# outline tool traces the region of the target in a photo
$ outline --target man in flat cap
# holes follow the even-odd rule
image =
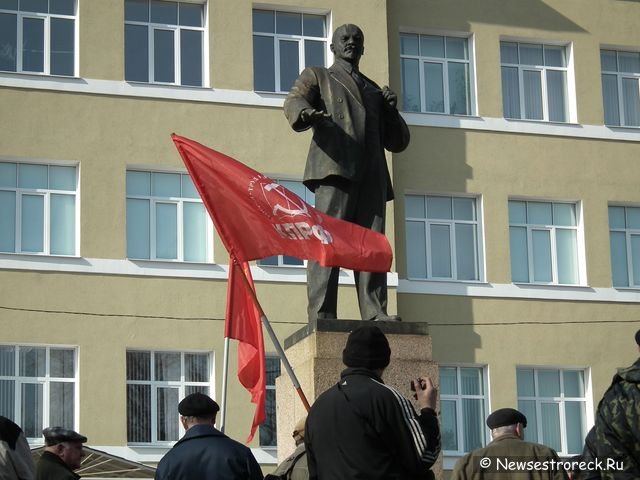
[[[350,333],[343,354],[343,362],[348,368],[342,372],[338,383],[318,397],[309,413],[305,430],[305,436],[310,480],[360,479],[375,480],[418,480],[434,478],[431,468],[440,453],[440,433],[436,411],[437,391],[428,377],[419,377],[412,381],[416,391],[417,414],[410,401],[392,387],[385,385],[381,378],[384,370],[390,364],[390,346],[384,334],[377,326],[366,325],[358,328]]]
[[[512,408],[502,408],[491,413],[487,418],[486,423],[491,433],[492,441],[485,447],[474,450],[458,460],[451,475],[450,480],[504,480],[508,479],[529,480],[568,480],[568,475],[562,467],[556,463],[561,462],[556,452],[545,445],[524,441],[524,430],[527,425],[527,420],[524,414]],[[509,470],[505,467],[497,467],[499,459],[504,466],[507,462],[532,462],[527,467],[517,470]],[[545,461],[548,468],[542,468]]]
[[[596,414],[595,429],[595,440],[596,456],[601,459],[606,458],[614,461],[623,468],[618,472],[613,469],[601,472],[603,479],[640,479],[640,358],[629,367],[620,369],[614,377],[612,383],[599,403]],[[636,345],[640,349],[640,329],[635,334]]]
[[[186,433],[161,460],[158,465],[155,476],[155,480],[200,480],[208,478],[219,480],[262,480],[263,476],[260,467],[248,447],[226,436],[214,427],[219,405],[206,394],[196,392],[185,397],[177,406],[181,421]]]
[[[81,477],[73,471],[80,467],[83,454],[83,444],[87,442],[88,438],[72,430],[61,427],[48,427],[43,430],[43,434],[45,442],[45,450],[38,461],[36,469],[36,480],[75,480]]]

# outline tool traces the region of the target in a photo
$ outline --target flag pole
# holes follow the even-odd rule
[[[310,410],[310,405],[306,397],[287,357],[271,325],[258,300],[254,291],[249,282],[243,268],[238,268],[242,273],[242,278],[246,288],[254,304],[258,310],[263,325],[267,331],[278,354],[286,370],[293,385],[307,412]],[[234,258],[232,261],[236,261]]]
[[[222,404],[220,422],[220,431],[224,434],[226,416],[227,396],[228,367],[229,351],[229,347],[230,341],[229,337],[225,337],[224,342],[223,365],[222,390],[221,394],[222,398]]]

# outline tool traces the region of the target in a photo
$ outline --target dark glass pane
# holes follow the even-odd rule
[[[18,6],[18,0],[0,0],[0,9],[15,10],[17,10]]]
[[[276,12],[276,33],[282,34],[297,35],[302,35],[302,24],[301,19],[302,15],[298,13]]]
[[[162,381],[179,381],[181,377],[181,359],[179,353],[156,353],[154,357],[155,375],[155,380]]]
[[[39,72],[43,72],[44,68],[44,19],[25,18],[23,22],[23,46],[22,50],[23,56],[23,71]]]
[[[275,17],[273,11],[259,10],[253,10],[253,32],[274,33],[275,31]]]
[[[266,418],[259,428],[260,446],[276,446],[277,442],[276,419],[276,407],[275,390],[266,390],[265,404]]]
[[[279,42],[280,60],[280,91],[289,91],[300,72],[298,46],[298,41],[286,41],[282,40]]]
[[[283,265],[292,266],[302,266],[304,261],[300,259],[295,257],[284,255],[283,258]]]
[[[151,356],[150,352],[138,351],[128,351],[126,354],[126,358],[127,380],[151,380]]]
[[[185,354],[185,380],[189,382],[208,382],[210,374],[209,369],[208,354]]]
[[[32,384],[22,383],[21,394],[21,422],[18,422],[22,428],[26,437],[31,438],[40,438],[42,433],[43,423],[43,411],[44,405],[43,384]]]
[[[178,4],[174,2],[151,0],[151,22],[154,23],[177,25],[178,23]]]
[[[321,41],[305,40],[305,67],[314,66],[325,66],[325,42]]]
[[[31,12],[48,13],[48,0],[20,0],[20,10],[23,11]]]
[[[46,350],[42,347],[22,347],[19,351],[19,373],[21,376],[32,377],[45,377],[46,359]]]
[[[15,421],[14,415],[15,409],[15,382],[12,380],[0,380],[0,415]]]
[[[182,29],[181,32],[181,85],[202,86],[202,61],[203,57],[202,46],[202,32],[199,31],[187,30]]]
[[[75,384],[72,382],[51,382],[49,396],[49,405],[50,415],[49,419],[50,425],[60,426],[71,429],[74,427],[74,412]]]
[[[266,385],[271,386],[275,386],[275,381],[278,376],[280,376],[281,371],[280,366],[280,359],[277,357],[267,357],[266,360]]]
[[[50,70],[52,75],[67,75],[72,76],[74,72],[74,20],[57,18],[51,18],[51,65]]]
[[[272,257],[267,257],[259,260],[257,261],[258,265],[265,266],[277,266],[278,264],[278,256],[270,256]]]
[[[50,13],[54,14],[67,15],[75,15],[75,0],[50,0]]]
[[[275,91],[275,70],[274,47],[274,42],[272,37],[268,37],[253,35],[253,42],[254,76],[254,89],[257,91]]]
[[[125,0],[125,20],[128,21],[149,22],[149,0]]]
[[[179,24],[183,26],[203,27],[204,10],[204,6],[199,4],[179,3]]]
[[[158,426],[157,437],[157,441],[174,441],[178,440],[179,416],[178,414],[179,392],[178,388],[165,387],[157,389],[156,421]]]
[[[175,83],[175,65],[174,61],[175,57],[174,34],[173,30],[165,30],[155,29],[154,32],[154,82]]]
[[[13,14],[0,14],[0,70],[5,71],[16,71],[17,41],[17,16]]]
[[[8,346],[0,346],[0,376],[15,376],[15,351],[16,347],[6,345]]]
[[[128,442],[151,442],[151,389],[150,385],[127,385],[127,438]]]
[[[74,351],[70,349],[50,349],[50,377],[67,378],[74,378]]]
[[[325,16],[317,15],[303,14],[303,33],[305,36],[322,37],[326,37],[325,20]]]
[[[148,73],[149,68],[148,63],[149,48],[148,45],[148,27],[139,25],[125,25],[125,80],[130,81],[149,82]]]

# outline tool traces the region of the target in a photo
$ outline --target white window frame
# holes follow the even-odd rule
[[[411,59],[418,60],[419,64],[420,98],[420,111],[407,110],[403,104],[403,111],[414,113],[425,113],[443,115],[475,116],[477,114],[476,85],[475,58],[475,43],[473,34],[465,33],[453,33],[436,31],[416,32],[408,30],[400,32],[400,35],[418,35],[418,42],[421,36],[435,36],[442,37],[446,46],[446,37],[465,39],[467,42],[467,51],[468,57],[466,60],[460,59],[433,57],[418,55],[412,55],[400,53],[400,63],[404,59]],[[454,63],[464,63],[468,65],[469,79],[468,90],[469,100],[469,110],[468,114],[450,113],[449,91],[448,70],[447,66],[449,62]],[[444,112],[438,112],[427,110],[425,105],[426,99],[426,91],[424,73],[424,67],[425,63],[437,63],[443,65],[443,80]]]
[[[132,380],[126,379],[126,385],[149,385],[151,392],[150,398],[151,436],[151,442],[131,442],[127,436],[127,446],[146,446],[150,445],[163,446],[172,446],[176,441],[160,441],[157,439],[158,435],[157,408],[157,392],[158,388],[163,388],[170,387],[179,389],[178,399],[185,399],[185,386],[208,387],[210,398],[215,398],[213,375],[214,369],[213,360],[213,356],[211,352],[198,351],[180,351],[158,350],[134,349],[127,349],[127,353],[129,352],[150,353],[150,380]],[[163,353],[180,354],[181,368],[181,380],[177,381],[165,381],[155,380],[155,355]],[[185,381],[185,354],[206,354],[209,362],[209,380],[206,382]],[[175,420],[178,425],[178,439],[184,435],[185,431],[177,414]],[[127,417],[129,413],[127,409],[126,413]]]
[[[42,414],[43,428],[56,425],[50,425],[51,406],[49,400],[51,383],[74,383],[74,411],[73,415],[74,419],[74,430],[79,430],[78,425],[79,414],[78,351],[77,347],[68,345],[4,344],[0,344],[2,347],[11,347],[15,348],[14,357],[14,369],[15,375],[10,375],[6,376],[0,375],[0,380],[14,381],[14,405],[13,420],[20,425],[22,416],[21,403],[21,394],[22,390],[21,386],[25,384],[38,384],[43,386],[43,409]],[[45,362],[45,376],[33,377],[22,376],[19,374],[20,370],[19,360],[20,350],[27,348],[44,348],[46,353]],[[73,350],[74,354],[74,377],[52,377],[50,374],[50,354],[51,350]],[[36,437],[26,437],[30,445],[39,445],[43,444],[43,438],[41,434]]]
[[[632,236],[640,237],[640,228],[636,229],[627,227],[622,228],[614,227],[609,226],[610,236],[613,232],[625,234],[625,240],[627,264],[627,285],[613,285],[614,288],[627,288],[636,289],[640,288],[640,278],[635,278],[633,264],[634,264],[633,251],[631,243]],[[611,208],[623,208],[625,215],[625,224],[626,222],[626,213],[627,209],[632,208],[640,211],[640,206],[636,205],[630,205],[610,204],[608,207],[610,217]],[[612,267],[612,283],[614,278],[613,271],[613,264]]]
[[[73,73],[69,76],[74,77],[78,76],[79,31],[78,12],[78,0],[74,1],[74,15],[69,15],[13,10],[0,9],[0,13],[14,14],[17,15],[16,71],[12,73],[22,73],[32,75],[36,75],[51,76],[50,70],[51,46],[51,18],[65,19],[74,21],[74,62]],[[44,39],[43,52],[43,72],[27,70],[23,70],[23,29],[24,19],[40,19],[44,21],[43,32]],[[67,77],[67,75],[53,74],[55,76]]]
[[[475,208],[476,220],[438,219],[428,217],[428,211],[426,218],[410,217],[405,213],[405,226],[408,221],[424,223],[426,244],[424,246],[425,250],[426,268],[427,277],[409,277],[408,266],[412,259],[409,258],[409,251],[408,244],[406,249],[407,255],[407,278],[411,280],[428,280],[439,281],[466,282],[484,282],[484,240],[482,206],[482,198],[476,195],[454,194],[446,195],[440,193],[436,194],[414,193],[406,192],[405,199],[410,196],[415,197],[421,197],[426,202],[427,197],[437,197],[448,198],[452,201],[457,198],[474,200],[475,204]],[[476,229],[476,236],[474,244],[476,259],[477,279],[472,280],[458,279],[455,232],[455,224],[475,225]],[[430,230],[432,225],[444,225],[449,226],[452,233],[450,236],[451,267],[452,277],[436,277],[432,275],[433,265],[430,253],[431,251]],[[405,236],[408,238],[405,227]]]
[[[575,72],[574,65],[573,44],[569,42],[541,41],[542,40],[508,37],[500,37],[500,43],[510,43],[539,45],[543,47],[547,46],[554,47],[564,47],[566,59],[566,67],[560,67],[540,65],[532,65],[504,63],[500,57],[500,67],[509,67],[518,69],[518,80],[520,108],[520,118],[504,117],[509,120],[519,120],[535,122],[542,122],[563,124],[570,123],[577,123],[577,107],[575,83]],[[566,97],[565,113],[566,117],[565,121],[549,120],[549,99],[547,93],[547,77],[546,72],[551,70],[564,72],[566,80]],[[530,119],[525,117],[523,72],[526,71],[537,71],[541,72],[542,105],[543,115],[543,119]],[[504,84],[500,87],[504,90]]]
[[[626,125],[625,121],[626,113],[624,105],[622,90],[623,80],[628,79],[635,80],[640,91],[640,73],[621,72],[618,70],[615,71],[603,70],[601,72],[601,76],[608,75],[616,75],[617,86],[618,122],[617,124],[610,124],[610,126],[617,126],[629,128],[640,128],[640,125]],[[601,55],[603,51],[614,51],[616,54],[616,63],[618,60],[618,54],[627,52],[630,53],[638,53],[637,51],[621,49],[621,48],[601,46],[600,51]],[[603,111],[604,109],[604,92],[603,90]],[[609,125],[604,117],[605,125]]]
[[[459,394],[448,394],[440,393],[440,401],[446,400],[455,401],[456,405],[457,438],[459,447],[463,447],[465,442],[465,432],[463,426],[462,399],[478,399],[483,400],[484,416],[481,421],[484,427],[484,422],[489,410],[489,395],[488,366],[475,364],[439,364],[439,368],[456,368],[457,390]],[[483,395],[476,395],[462,394],[460,368],[474,368],[480,370],[482,377],[482,381]],[[443,450],[444,457],[457,457],[469,453],[462,448],[456,450]],[[489,431],[485,428],[483,428],[484,445],[488,444],[490,440]]]
[[[583,216],[581,201],[571,201],[523,198],[512,197],[507,202],[542,203],[550,203],[553,209],[553,204],[570,204],[575,206],[576,214],[576,226],[564,226],[548,225],[528,223],[512,223],[509,219],[509,230],[511,227],[526,228],[527,242],[527,257],[529,278],[528,281],[514,281],[512,276],[512,282],[518,284],[552,285],[571,286],[586,286],[586,271]],[[576,231],[576,252],[578,268],[578,279],[576,283],[566,284],[558,282],[558,263],[556,243],[556,234],[557,230],[572,230]],[[532,235],[533,231],[550,231],[551,265],[552,280],[549,282],[535,281],[535,262],[533,254],[532,239]],[[514,254],[510,250],[510,255]]]
[[[581,451],[573,452],[568,452],[567,447],[567,430],[565,410],[565,401],[584,402],[584,436],[588,432],[590,427],[594,423],[592,403],[591,399],[592,395],[590,372],[588,368],[581,367],[532,366],[516,365],[516,379],[518,369],[533,369],[534,373],[535,391],[539,393],[538,380],[538,373],[541,371],[558,371],[560,374],[560,381],[561,395],[557,397],[527,396],[521,396],[516,390],[517,401],[535,401],[536,417],[537,423],[536,428],[538,435],[538,443],[545,443],[542,425],[541,404],[546,403],[559,404],[561,444],[562,448],[556,452],[562,457],[566,457],[582,453]],[[564,392],[564,372],[568,371],[579,371],[583,373],[584,379],[584,397],[565,397]]]
[[[284,255],[274,255],[276,256],[267,257],[256,261],[257,265],[264,268],[272,267],[287,268],[305,268],[307,265],[307,260],[301,260],[302,264],[295,264],[287,263]],[[314,205],[314,200],[313,202],[314,194],[307,187],[303,185],[302,180],[293,179],[281,177],[270,177],[276,184],[282,184],[285,182],[293,182],[301,184],[304,189],[305,196],[301,199],[313,207]],[[263,262],[267,259],[277,262],[275,264]]]
[[[179,263],[213,263],[214,254],[213,250],[214,234],[213,224],[206,208],[200,198],[176,197],[165,197],[152,195],[131,195],[127,193],[125,199],[140,200],[144,200],[149,202],[149,258],[128,257],[128,244],[127,247],[127,259],[135,261],[153,261]],[[206,220],[206,233],[207,237],[205,241],[207,250],[205,262],[199,261],[184,260],[184,204],[191,203],[202,204],[205,212]],[[158,204],[167,204],[176,205],[177,258],[174,259],[162,258],[157,257],[156,222],[156,209]],[[149,173],[152,177],[155,174],[172,174],[190,176],[186,172],[175,171],[149,170],[131,167],[126,169],[126,173],[133,172]]]
[[[78,164],[61,164],[30,162],[11,162],[0,159],[0,163],[15,164],[17,169],[18,165],[34,165],[50,167],[71,167],[75,168],[76,176],[76,187],[75,191],[50,189],[18,187],[16,182],[16,187],[0,187],[0,191],[16,192],[15,242],[15,252],[0,252],[4,254],[37,255],[44,256],[67,257],[75,257],[79,256],[80,241],[79,236],[80,229],[79,180],[79,168]],[[74,197],[75,201],[74,224],[75,222],[74,235],[74,240],[75,248],[73,254],[67,254],[51,253],[51,195],[62,195]],[[39,196],[43,197],[43,250],[40,252],[28,251],[22,251],[22,200],[25,195],[28,196]]]
[[[300,71],[304,69],[306,65],[305,51],[304,46],[305,40],[321,41],[325,41],[325,67],[329,61],[331,52],[329,46],[331,42],[331,31],[330,16],[326,10],[308,9],[303,9],[291,10],[266,6],[267,5],[254,4],[252,10],[252,16],[254,10],[260,10],[273,12],[275,16],[279,13],[305,14],[325,16],[326,37],[314,37],[302,35],[298,35],[266,32],[256,32],[252,24],[252,41],[255,36],[269,37],[273,39],[274,45],[274,72],[275,76],[274,91],[254,89],[256,92],[267,93],[280,93],[284,94],[288,93],[289,89],[283,90],[280,84],[280,48],[279,43],[281,40],[293,42],[297,42],[298,46],[298,56]]]
[[[170,1],[173,3],[192,3],[201,4],[203,8],[203,27],[155,23],[150,21],[148,22],[125,20],[125,25],[131,25],[144,26],[148,28],[148,44],[149,48],[147,61],[148,63],[148,82],[141,82],[137,80],[126,80],[127,82],[138,83],[144,83],[162,85],[183,86],[181,75],[181,30],[187,30],[198,31],[202,33],[202,69],[201,74],[202,82],[202,86],[184,85],[185,87],[194,88],[207,88],[209,85],[209,74],[208,61],[209,55],[208,26],[208,12],[206,0],[199,1],[179,0],[160,0],[163,1]],[[174,38],[174,64],[175,82],[170,82],[156,81],[154,77],[155,67],[155,38],[154,33],[156,30],[167,31],[172,31]]]

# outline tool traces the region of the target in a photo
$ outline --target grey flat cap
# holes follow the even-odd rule
[[[84,436],[72,430],[61,427],[46,427],[43,431],[46,446],[51,446],[56,445],[63,442],[79,442],[83,443],[87,442],[87,437]]]

